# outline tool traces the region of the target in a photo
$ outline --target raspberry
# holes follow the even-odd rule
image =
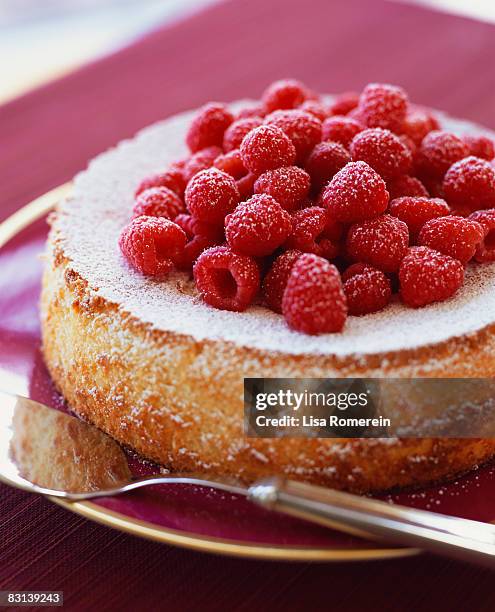
[[[439,119],[436,117],[435,113],[431,108],[424,106],[416,104],[411,104],[410,102],[408,113],[422,113],[426,116],[430,126],[431,130],[438,130],[441,128]]]
[[[495,168],[487,161],[471,156],[453,164],[444,177],[443,186],[445,197],[450,205],[454,208],[460,207],[469,209],[472,211],[478,209],[486,209],[495,207]]]
[[[189,214],[180,214],[173,220],[185,231],[187,238],[192,238],[196,236],[207,238],[211,241],[218,244],[224,240],[224,236],[223,227],[221,226],[202,221]]]
[[[432,219],[446,216],[450,214],[450,209],[447,203],[443,200],[438,198],[416,197],[406,197],[408,196],[395,199],[390,202],[389,213],[404,222],[408,227],[411,239],[415,241],[424,224]]]
[[[354,161],[360,160],[367,163],[386,180],[395,178],[408,172],[412,164],[412,156],[409,149],[398,137],[388,130],[380,128],[366,129],[355,136],[350,145],[350,152]]]
[[[408,112],[404,121],[401,132],[412,140],[415,145],[419,146],[426,135],[432,131],[438,129],[438,123],[434,117],[424,109],[414,108]]]
[[[457,260],[427,247],[412,247],[408,251],[401,264],[399,272],[400,292],[403,303],[415,308],[421,307],[431,303],[445,300],[454,295],[463,283],[464,275],[464,269],[461,263]]]
[[[141,181],[135,193],[136,198],[145,190],[156,187],[165,187],[182,197],[186,183],[182,171],[176,167],[171,167],[163,173],[159,173],[148,176]]]
[[[298,206],[296,210],[300,210],[312,207],[316,205],[314,200],[310,197],[308,197],[301,201]]]
[[[468,155],[468,148],[460,138],[451,133],[439,130],[434,130],[426,135],[421,144],[418,152],[419,156],[418,163],[421,171],[430,176],[438,178],[442,178],[451,165]]]
[[[316,254],[327,259],[333,259],[339,254],[339,247],[336,240],[332,241],[326,233],[328,221],[328,213],[324,208],[316,207],[310,207],[296,212],[293,217],[293,230],[291,235],[286,242],[286,246],[292,249],[296,249],[303,252]],[[330,222],[330,232],[335,229]]]
[[[215,158],[214,167],[230,175],[235,179],[239,179],[246,175],[247,171],[243,164],[240,152],[237,148]]]
[[[194,235],[187,242],[183,250],[175,261],[176,266],[180,269],[183,270],[191,271],[196,260],[203,251],[218,244],[218,242],[201,235]]]
[[[349,163],[334,176],[323,192],[322,200],[324,205],[328,210],[332,218],[343,223],[350,223],[378,216],[386,210],[389,198],[385,183],[381,177],[365,162],[359,161]]]
[[[302,254],[293,265],[282,299],[282,312],[289,326],[297,331],[313,335],[323,333],[338,332],[342,330],[347,317],[347,309],[346,300],[338,270],[325,259],[313,254]]]
[[[286,210],[291,211],[296,209],[308,196],[310,185],[310,176],[303,170],[295,166],[291,166],[271,170],[259,176],[254,185],[254,193],[266,193],[271,196]]]
[[[495,156],[495,147],[492,140],[483,136],[464,136],[462,139],[469,149],[469,154],[479,158],[491,161]]]
[[[264,279],[262,287],[264,300],[271,310],[280,314],[282,313],[282,301],[283,295],[290,273],[295,262],[302,253],[297,250],[288,250],[276,258],[272,266]]]
[[[254,184],[256,180],[256,175],[249,173],[244,176],[236,181],[237,186],[240,194],[241,201],[244,201],[251,197],[254,193]]]
[[[346,116],[347,117],[355,121],[359,124],[361,125],[361,129],[365,129],[367,127],[366,120],[364,116],[360,110],[358,106],[350,111]]]
[[[407,95],[402,88],[385,84],[371,83],[366,86],[359,99],[359,112],[365,122],[366,126],[372,128],[379,127],[391,130],[393,132],[399,132],[403,125],[405,120],[408,107],[408,100]]]
[[[156,276],[166,274],[172,269],[174,261],[178,258],[186,243],[186,234],[178,225],[168,219],[161,217],[142,216],[133,219],[122,231],[119,240],[119,244],[121,251],[131,265],[143,274],[150,276]]]
[[[344,283],[355,275],[358,274],[365,273],[366,270],[377,270],[374,268],[366,264],[362,263],[353,263],[346,268],[341,274],[342,283]]]
[[[309,113],[313,115],[322,122],[329,116],[329,111],[327,107],[322,103],[316,100],[306,100],[299,108],[300,110]]]
[[[384,308],[390,301],[392,292],[390,281],[383,272],[373,267],[358,263],[350,266],[342,275],[343,287],[346,296],[348,307],[348,314],[358,316],[376,312]]]
[[[204,170],[195,175],[188,184],[185,193],[185,200],[188,210],[198,219],[214,224],[223,224],[225,216],[234,209],[240,200],[240,196],[234,179],[230,176],[213,167],[212,169]]]
[[[456,259],[465,264],[472,259],[476,251],[484,236],[484,230],[482,225],[478,222],[460,217],[452,216],[446,216],[440,218],[432,219],[426,222],[419,233],[418,242],[419,246],[425,246]]]
[[[245,135],[249,133],[253,129],[260,126],[263,122],[260,117],[251,117],[249,118],[237,119],[226,129],[223,139],[223,146],[225,153],[239,148]]]
[[[263,106],[267,113],[280,109],[293,109],[299,106],[309,97],[309,93],[306,87],[299,81],[291,79],[286,79],[273,82],[264,92],[262,96],[262,100]]]
[[[210,146],[222,147],[224,133],[228,126],[233,122],[234,118],[232,114],[223,103],[210,103],[202,107],[191,123],[186,136],[186,142],[191,152],[193,153]]]
[[[133,218],[141,216],[146,216],[163,217],[174,221],[176,216],[184,211],[184,204],[177,194],[165,187],[156,187],[147,189],[140,194],[137,198],[133,208]]]
[[[325,120],[322,125],[322,141],[332,141],[337,142],[348,148],[351,142],[356,135],[363,130],[363,126],[356,120],[345,116],[333,116]]]
[[[455,208],[451,208],[451,214],[456,216],[463,217],[468,217],[474,212],[470,209],[465,207],[457,207]]]
[[[413,161],[417,153],[417,146],[411,138],[410,138],[406,135],[403,134],[398,136],[399,140],[404,144],[409,151],[410,152],[412,157],[412,161]]]
[[[484,232],[484,237],[478,246],[474,258],[476,261],[482,263],[495,261],[495,209],[494,209],[476,211],[470,215],[469,219],[476,221],[482,225]]]
[[[294,163],[296,155],[296,151],[292,142],[286,134],[280,129],[275,126],[269,125],[263,125],[250,131],[244,138],[240,146],[241,156],[245,167],[255,175],[259,175],[266,171],[274,169],[283,166],[288,166]]]
[[[306,161],[305,168],[311,177],[312,185],[315,191],[318,191],[327,184],[330,179],[352,159],[347,151],[340,143],[328,141],[320,143],[316,145]]]
[[[428,192],[422,182],[418,178],[407,175],[403,175],[387,182],[387,189],[389,193],[390,200],[406,196],[419,197],[428,197]]]
[[[203,251],[199,256],[193,268],[194,281],[204,301],[208,304],[220,309],[242,312],[253,302],[259,289],[260,283],[260,275],[258,266],[255,260],[250,257],[233,253],[227,246],[216,246]]]
[[[359,102],[359,94],[354,92],[346,92],[336,97],[332,104],[330,105],[330,109],[331,114],[336,115],[347,115],[351,111],[357,107]]]
[[[266,111],[264,109],[261,105],[254,105],[256,106],[245,107],[238,111],[235,118],[237,120],[249,118],[257,118],[262,119],[266,115]]]
[[[311,114],[298,109],[292,110],[281,110],[273,112],[265,118],[265,124],[269,125],[273,125],[281,129],[291,140],[296,150],[296,162],[300,163],[304,161],[316,144],[321,141],[322,132],[321,121]]]
[[[342,238],[344,233],[345,227],[343,224],[330,217],[327,211],[327,219],[323,235],[334,243],[338,243]]]
[[[369,264],[385,272],[396,272],[408,248],[409,236],[407,225],[395,217],[388,215],[383,215],[377,218],[360,222],[352,225],[347,236],[346,245],[347,254],[352,260]]]
[[[216,158],[222,154],[222,149],[213,145],[212,147],[208,147],[199,151],[190,157],[186,162],[183,170],[183,174],[186,184],[190,181],[192,177],[201,171],[211,168]]]
[[[225,232],[228,244],[237,253],[255,256],[263,256],[268,255],[285,242],[292,230],[292,223],[290,215],[271,196],[264,194],[256,194],[247,201],[242,203],[230,214],[225,218]]]
[[[443,179],[433,178],[426,176],[422,176],[421,181],[424,185],[430,195],[430,197],[437,198],[445,199],[445,196],[443,188]]]
[[[324,196],[325,188],[323,188],[317,195],[317,196],[313,204],[309,204],[302,207],[302,208],[306,208],[311,206],[312,205],[318,206],[319,207],[326,208],[323,197]]]
[[[169,171],[176,172],[182,172],[185,166],[186,160],[188,158],[181,158],[171,162],[167,170]]]

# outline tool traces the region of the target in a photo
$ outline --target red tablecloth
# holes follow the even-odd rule
[[[495,127],[495,27],[402,4],[367,0],[315,0],[306,3],[295,0],[231,0],[153,33],[128,48],[0,108],[0,220],[39,194],[71,178],[92,156],[149,123],[210,99],[225,100],[257,95],[270,80],[292,75],[319,89],[331,92],[359,88],[369,80],[382,80],[405,85],[413,99]],[[69,513],[43,500],[4,487],[0,489],[0,589],[64,589],[66,605],[72,609],[271,609],[329,608],[339,610],[453,609],[492,610],[495,604],[493,573],[472,566],[426,557],[352,565],[283,564],[212,557],[139,540],[97,525]]]

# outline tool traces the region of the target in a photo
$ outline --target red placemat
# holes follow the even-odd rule
[[[257,95],[271,79],[292,75],[321,90],[338,91],[359,88],[369,80],[382,80],[405,85],[413,100],[495,127],[495,27],[402,4],[365,0],[299,2],[286,0],[233,0],[212,7],[184,21],[159,30],[126,49],[0,108],[1,219],[48,189],[71,178],[94,155],[151,122],[210,99],[226,100]],[[495,602],[492,573],[472,566],[426,557],[352,565],[281,564],[210,557],[136,539],[78,518],[42,499],[0,487],[0,589],[64,589],[66,606],[71,609],[243,609],[276,609],[333,608],[340,610],[455,609],[492,610]]]

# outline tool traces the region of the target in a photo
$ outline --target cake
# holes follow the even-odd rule
[[[495,263],[466,267],[464,283],[452,298],[419,308],[408,308],[397,300],[371,315],[348,317],[342,332],[310,335],[291,329],[281,315],[256,302],[243,312],[216,309],[203,301],[189,273],[173,269],[165,279],[146,276],[129,266],[118,247],[119,236],[131,217],[136,187],[144,177],[187,155],[184,139],[195,111],[177,115],[150,127],[93,160],[74,180],[72,196],[60,203],[51,218],[41,300],[43,353],[53,380],[73,411],[126,446],[171,470],[198,472],[211,476],[232,476],[247,482],[273,474],[359,492],[420,485],[449,478],[477,467],[495,454],[495,439],[358,439],[246,438],[244,431],[243,381],[244,377],[487,378],[495,376]],[[439,114],[442,127],[458,134],[490,134],[483,128]],[[250,105],[248,100],[229,105],[233,112]]]

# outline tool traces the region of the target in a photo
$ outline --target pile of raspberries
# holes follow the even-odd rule
[[[430,110],[409,103],[403,88],[385,84],[369,83],[360,94],[342,94],[329,104],[297,80],[280,80],[267,87],[258,105],[233,114],[225,104],[209,103],[194,118],[185,137],[191,155],[171,164],[164,172],[145,178],[137,189],[132,221],[122,230],[119,245],[128,262],[146,276],[165,276],[173,267],[191,271],[202,300],[215,308],[241,312],[255,302],[283,315],[292,329],[309,334],[341,332],[348,315],[361,316],[381,310],[393,299],[415,308],[452,297],[463,283],[465,266],[471,261],[479,263],[495,261],[495,188],[494,143],[484,136],[459,136],[443,130]]]

